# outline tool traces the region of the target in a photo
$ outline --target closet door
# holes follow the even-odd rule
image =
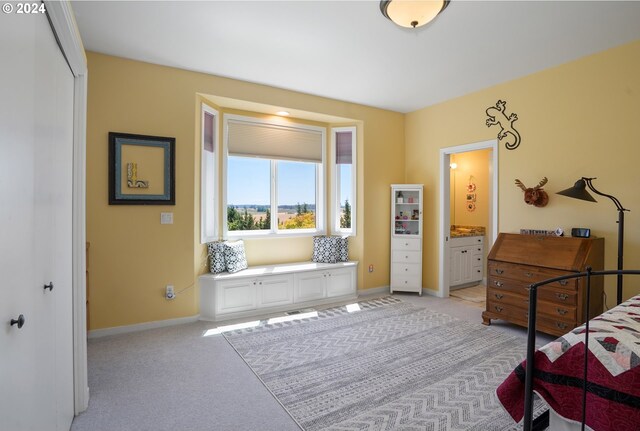
[[[68,430],[73,416],[73,372],[71,272],[71,225],[73,98],[73,77],[58,47],[46,16],[42,14],[19,15],[2,13],[0,19],[0,55],[3,60],[0,76],[0,194],[0,222],[3,240],[0,244],[0,351],[0,414],[3,428],[14,430]],[[10,323],[23,315],[24,325]],[[52,282],[54,287],[45,289]]]

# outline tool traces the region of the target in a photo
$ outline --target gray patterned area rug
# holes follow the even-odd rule
[[[360,311],[347,312],[344,306],[319,311],[316,317],[224,333],[225,337],[267,387],[304,430],[456,430],[497,431],[519,429],[498,403],[494,390],[525,355],[525,342],[519,338],[479,324],[473,324],[439,313],[420,308],[391,297],[359,303]]]

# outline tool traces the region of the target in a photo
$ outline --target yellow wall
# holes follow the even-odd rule
[[[350,258],[359,261],[358,288],[363,289],[389,285],[389,184],[402,182],[405,171],[404,148],[404,118],[402,114],[250,83],[87,52],[89,70],[87,144],[87,239],[90,243],[90,329],[96,329],[190,316],[198,314],[197,275],[205,271],[206,255],[204,246],[200,245],[199,216],[199,118],[200,94],[225,97],[355,120],[361,127],[358,139],[358,163],[357,236],[350,239]],[[176,206],[108,206],[107,137],[109,131],[176,137]],[[280,261],[310,260],[312,238],[289,239],[263,239],[246,241],[249,264],[257,264]],[[166,284],[173,284],[179,295],[173,302],[163,299]],[[174,225],[160,225],[160,212],[174,212]],[[364,270],[372,263],[376,270],[371,274]]]
[[[590,227],[593,235],[605,237],[605,267],[615,270],[617,255],[617,213],[612,201],[597,196],[598,203],[590,203],[559,196],[554,193],[569,187],[582,176],[596,177],[595,186],[602,191],[616,196],[631,212],[626,215],[625,268],[640,268],[640,177],[637,173],[640,156],[639,136],[635,125],[640,117],[640,41],[629,44],[411,113],[406,116],[406,182],[425,183],[425,232],[437,232],[439,218],[439,152],[442,148],[495,139],[499,130],[497,126],[487,127],[485,110],[499,99],[507,101],[506,111],[519,114],[515,126],[522,136],[522,144],[515,150],[508,150],[499,143],[499,232],[518,232],[520,228],[554,229],[561,226],[567,232],[573,227]],[[522,191],[513,184],[517,177],[527,185],[535,185],[544,175],[550,180],[544,189],[551,195],[549,205],[541,209],[523,203]],[[424,284],[426,288],[438,290],[438,238],[424,238]],[[625,285],[624,298],[640,292],[639,282],[629,279]],[[605,283],[609,306],[615,303],[615,280],[611,278]]]
[[[199,241],[199,110],[201,93],[350,119],[359,125],[358,162],[357,236],[350,241],[351,258],[360,261],[358,279],[359,289],[389,286],[389,185],[393,183],[423,183],[425,223],[423,282],[426,289],[438,290],[439,149],[497,138],[498,126],[487,128],[485,109],[500,99],[507,101],[507,113],[516,112],[519,118],[515,125],[522,136],[522,145],[512,152],[499,144],[499,232],[518,232],[520,228],[550,229],[555,228],[590,227],[594,235],[605,237],[607,269],[616,267],[617,214],[611,201],[599,196],[597,205],[554,195],[582,176],[598,177],[595,187],[618,197],[627,208],[625,247],[625,268],[637,268],[640,261],[640,199],[636,172],[640,149],[633,126],[640,116],[640,42],[635,42],[405,115],[358,105],[239,81],[96,54],[88,53],[89,75],[87,149],[87,237],[90,244],[90,328],[95,329],[189,316],[198,314],[197,275],[205,271],[206,253]],[[176,206],[109,206],[107,202],[107,135],[109,131],[176,137]],[[310,259],[311,238],[250,240],[246,244],[250,264]],[[512,183],[516,177],[528,185],[537,183],[544,176],[548,177],[549,206],[539,209],[523,203],[522,191]],[[180,295],[172,302],[163,298],[165,284],[173,284]],[[637,282],[630,278],[625,285],[625,298],[640,291]],[[159,225],[160,212],[174,212],[174,225]],[[615,279],[606,282],[609,307],[614,303]],[[371,263],[375,269],[371,274],[366,269]]]
[[[450,225],[476,226],[489,227],[489,197],[490,193],[489,174],[491,151],[486,149],[456,154],[451,157],[457,165],[457,169],[450,171],[451,201]],[[475,210],[469,211],[467,207],[468,186],[470,182],[476,185],[476,190],[472,193],[476,195]]]

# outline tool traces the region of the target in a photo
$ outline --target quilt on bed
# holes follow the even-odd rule
[[[590,321],[588,363],[586,425],[597,431],[640,431],[640,294],[604,313]],[[580,422],[582,418],[582,400],[585,326],[583,325],[566,334],[535,352],[534,391],[543,398],[557,414],[567,419]],[[497,389],[499,400],[515,421],[519,422],[523,419],[525,379],[525,361],[517,367]]]

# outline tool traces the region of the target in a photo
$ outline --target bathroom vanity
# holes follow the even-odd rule
[[[454,287],[472,284],[482,282],[484,275],[484,228],[480,227],[458,227],[451,230],[449,246],[450,250],[450,269],[449,286]]]

